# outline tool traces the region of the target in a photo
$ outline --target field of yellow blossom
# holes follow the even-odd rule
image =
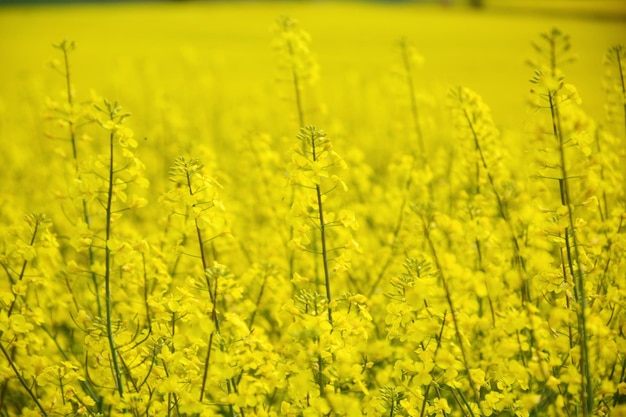
[[[623,8],[593,19],[579,15],[435,4],[209,2],[0,7],[0,417],[28,416],[420,416],[626,416],[626,53]]]

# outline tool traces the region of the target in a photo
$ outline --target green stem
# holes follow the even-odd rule
[[[461,351],[468,378],[470,377],[470,369],[468,357],[464,345],[458,321],[458,318],[452,298],[451,292],[441,264],[439,260],[435,246],[429,230],[428,221],[423,215],[422,220],[423,231],[432,254],[434,260],[437,267],[438,273],[445,291],[446,298],[452,317],[457,340]],[[480,397],[473,383],[470,383],[477,404],[479,403]]]
[[[319,217],[320,229],[320,233],[322,249],[321,253],[322,255],[323,266],[325,282],[326,297],[328,302],[328,320],[332,327],[333,324],[331,302],[330,274],[329,270],[326,229],[326,224],[324,220],[324,214],[321,189],[319,184],[316,184],[316,193]],[[317,161],[318,156],[315,144],[316,138],[315,132],[311,132],[311,145],[313,161]]]
[[[40,223],[39,218],[36,218],[33,233],[29,245],[30,247],[34,244]],[[18,282],[22,282],[28,262],[27,260],[24,260],[18,278]],[[15,306],[17,301],[17,296],[15,293],[12,301],[6,315],[10,317]],[[0,332],[0,336],[3,334]]]
[[[201,230],[198,224],[197,219],[194,219],[194,225],[196,230],[196,234],[200,252],[200,256],[202,264],[203,272],[208,290],[209,291],[210,299],[213,305],[217,304],[216,303],[216,299],[214,294],[212,288],[207,272],[208,266],[208,261],[205,253],[204,246],[204,242]],[[186,181],[189,194],[192,198],[194,196],[194,192],[191,179],[191,173],[187,168],[185,171],[186,177]]]
[[[83,391],[97,404],[101,404],[102,399],[96,394],[93,387],[89,381],[87,380],[84,381],[80,380],[79,383]],[[41,325],[41,328],[48,336],[53,342],[57,349],[63,357],[65,361],[70,361],[70,358],[65,350],[61,346],[57,338],[45,325]]]
[[[263,273],[263,277],[260,289],[255,304],[255,308],[251,314],[250,318],[248,322],[248,329],[252,329],[258,310],[261,304],[261,300],[263,296],[268,278],[268,274],[267,267],[265,267]]]
[[[491,188],[496,198],[499,216],[504,220],[508,227],[510,232],[515,254],[515,259],[521,268],[522,278],[522,284],[521,293],[522,305],[526,302],[530,302],[530,287],[527,277],[527,273],[525,261],[522,255],[519,242],[515,234],[515,230],[506,209],[503,201],[498,191],[488,165],[482,148],[480,144],[479,136],[472,119],[465,108],[463,110],[465,118],[473,137],[475,148],[479,154],[480,160],[485,171]],[[463,102],[461,93],[459,90],[459,96]]]
[[[397,220],[393,231],[391,247],[391,251],[385,263],[379,272],[377,277],[370,289],[368,295],[369,298],[373,295],[383,278],[387,270],[391,265],[398,251],[399,245],[398,238],[404,222],[406,206],[408,202],[409,194],[412,185],[413,177],[413,173],[417,164],[417,159],[414,155],[412,162],[407,178],[404,185],[404,194],[401,202]]]
[[[69,52],[73,48],[73,44],[68,45],[66,40],[59,45],[59,49],[63,52],[65,72],[64,71],[67,96],[67,101],[70,113],[67,120],[68,126],[68,131],[72,148],[72,153],[78,180],[81,180],[81,176],[78,170],[78,156],[76,136],[76,129],[73,117],[74,116],[73,95],[71,89],[71,77],[69,61]],[[99,287],[97,274],[92,271],[91,278],[94,285],[94,292],[96,296],[97,314],[101,318],[102,312],[101,302],[99,294]],[[87,204],[86,198],[81,198],[83,217],[88,229],[92,227]],[[92,245],[89,245],[88,251],[89,265],[93,266],[95,262],[95,256]]]
[[[626,128],[626,85],[622,63],[621,58],[621,54],[622,48],[616,46],[615,51],[619,73],[620,80],[622,93],[622,97],[624,112],[624,118],[625,130]]]
[[[304,127],[304,112],[302,100],[301,83],[295,63],[295,53],[293,44],[290,38],[287,43],[287,48],[291,63],[291,72],[294,91],[299,128]],[[289,277],[293,277],[295,270],[295,252],[291,249],[289,256]],[[290,199],[290,206],[292,206],[295,199],[295,192],[292,188]],[[283,23],[283,31],[287,33],[290,29],[288,27],[288,20]],[[294,236],[294,227],[290,226],[290,242]],[[303,144],[303,151],[305,151],[304,146],[307,144]],[[292,293],[296,289],[292,288]]]
[[[323,373],[324,371],[324,363],[321,354],[318,354],[317,360],[318,362],[318,375],[317,377],[319,389],[319,394],[321,398],[325,398],[324,381]],[[318,340],[318,345],[319,343],[319,338]]]
[[[47,417],[48,414],[42,405],[33,391],[20,372],[17,368],[14,362],[9,354],[6,350],[4,346],[0,342],[0,350],[7,360],[11,368],[22,386],[33,400],[43,415]]]
[[[68,42],[64,40],[59,46],[59,49],[63,52],[65,72],[64,71],[66,85],[67,97],[67,101],[69,106],[70,112],[70,116],[67,122],[72,146],[73,158],[76,162],[78,160],[77,153],[77,149],[75,136],[74,121],[72,118],[73,114],[73,96],[71,90],[71,79],[69,67],[69,53],[71,46],[66,43]]]
[[[574,219],[573,205],[570,195],[569,178],[566,166],[565,145],[562,130],[559,109],[556,101],[557,91],[549,91],[548,95],[552,122],[553,134],[558,141],[560,162],[561,178],[560,182],[562,203],[567,209],[569,226],[565,231],[566,237],[570,236],[572,243],[567,245],[568,259],[570,266],[570,271],[575,283],[576,294],[579,307],[577,311],[580,342],[581,394],[583,406],[583,416],[587,417],[593,413],[593,389],[590,370],[588,339],[586,324],[586,310],[585,277],[581,266],[579,248]],[[573,246],[573,260],[571,251]]]
[[[207,355],[204,364],[203,378],[201,387],[199,401],[202,401],[204,395],[208,373],[214,338],[216,331],[219,335],[219,321],[217,315],[217,277],[215,280],[213,288],[208,275],[208,261],[205,253],[204,242],[201,231],[197,219],[194,222],[200,253],[204,276],[212,305],[211,318],[215,326],[209,337]],[[187,169],[185,172],[187,185],[190,196],[194,196],[194,192],[191,179],[190,171]]]
[[[297,112],[299,127],[304,127],[304,113],[302,99],[301,88],[301,84],[299,76],[294,62],[295,58],[295,54],[293,46],[290,40],[287,45],[289,54],[291,58],[292,62],[291,70],[296,103]]]
[[[106,323],[107,337],[112,359],[113,368],[118,392],[122,398],[124,395],[124,388],[114,338],[112,322],[112,305],[111,282],[111,251],[109,247],[109,242],[111,238],[111,223],[114,179],[114,142],[115,134],[111,131],[109,139],[109,166],[108,183],[106,213],[105,243],[105,293]],[[114,118],[113,112],[110,112],[111,120]]]
[[[434,352],[432,357],[436,357],[437,354],[440,347],[443,333],[445,327],[445,323],[447,311],[444,311],[443,316],[441,327],[437,339],[437,344]],[[420,417],[424,417],[426,410],[426,405],[430,389],[434,385],[431,377],[431,381],[427,386],[425,391],[420,414]],[[432,370],[430,375],[432,376]]]
[[[425,160],[425,148],[423,136],[421,129],[415,87],[414,88],[413,71],[412,66],[410,61],[408,43],[404,38],[399,45],[401,45],[403,62],[405,68],[407,87],[408,85],[409,94],[411,102],[411,112],[413,124],[418,143],[420,155],[424,164]]]
[[[413,173],[417,167],[418,155],[414,155],[412,161],[404,187],[404,194],[401,202],[398,216],[392,237],[391,251],[372,286],[369,291],[368,297],[371,297],[384,277],[387,270],[391,265],[399,247],[398,237],[402,228],[404,221],[405,211],[411,189],[413,178]],[[411,113],[413,125],[418,144],[418,148],[420,161],[423,166],[426,164],[426,160],[424,141],[419,119],[419,114],[413,77],[413,72],[408,51],[408,43],[406,39],[402,39],[400,45],[402,52],[402,57],[405,70],[407,86],[411,104]]]

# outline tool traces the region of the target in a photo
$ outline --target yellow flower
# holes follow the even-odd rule
[[[9,319],[9,327],[13,332],[18,333],[26,333],[32,330],[34,326],[26,321],[26,319],[23,315],[19,314],[13,314]]]

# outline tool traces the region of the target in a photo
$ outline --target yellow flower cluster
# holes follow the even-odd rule
[[[319,78],[309,36],[292,18],[280,18],[274,27],[280,96],[289,98],[286,112],[242,114],[240,122],[259,117],[273,118],[269,132],[253,126],[243,138],[212,137],[198,113],[186,114],[163,96],[158,104],[167,110],[157,122],[126,113],[119,104],[96,96],[79,100],[72,81],[75,43],[64,41],[55,46],[62,56],[52,67],[62,75],[63,92],[58,99],[47,99],[43,126],[52,158],[33,167],[46,185],[23,183],[12,165],[5,167],[7,193],[0,199],[0,415],[49,416],[561,416],[624,415],[626,411],[626,209],[623,95],[624,49],[618,45],[607,53],[610,118],[606,126],[585,115],[576,88],[565,82],[565,64],[571,62],[569,38],[556,29],[544,34],[535,47],[532,99],[535,111],[521,145],[499,130],[488,106],[476,92],[464,87],[452,88],[442,110],[420,88],[417,53],[407,38],[400,41],[392,90],[401,96],[400,124],[379,138],[380,146],[406,136],[407,148],[381,169],[377,155],[368,155],[339,115],[327,114],[312,88]],[[25,216],[9,208],[20,193],[30,193],[47,203]],[[453,134],[438,127],[434,120],[445,120]]]

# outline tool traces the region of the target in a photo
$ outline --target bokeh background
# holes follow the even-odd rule
[[[532,68],[526,61],[535,55],[530,43],[554,27],[570,35],[577,62],[564,66],[567,81],[579,88],[584,110],[597,120],[604,121],[603,57],[610,46],[626,41],[626,3],[620,0],[486,0],[330,2],[319,1],[263,2],[258,1],[82,2],[4,1],[0,9],[0,130],[5,146],[15,146],[30,151],[48,148],[42,121],[46,97],[59,97],[64,92],[64,80],[48,64],[61,56],[51,45],[67,38],[77,43],[70,65],[76,95],[87,99],[93,93],[121,102],[133,115],[130,122],[138,135],[163,141],[180,140],[181,133],[222,147],[251,131],[276,132],[292,137],[298,127],[284,121],[292,116],[293,103],[284,103],[291,90],[278,81],[271,26],[281,14],[293,17],[312,37],[311,49],[320,67],[316,93],[324,112],[316,121],[332,132],[346,132],[369,155],[380,160],[370,162],[381,169],[404,144],[393,147],[385,140],[395,128],[399,111],[385,100],[405,93],[394,90],[394,69],[399,63],[397,41],[405,36],[423,58],[423,65],[416,69],[416,87],[426,113],[443,115],[431,121],[440,132],[446,131],[445,100],[450,88],[461,84],[479,93],[491,108],[495,122],[512,142],[521,137],[534,110],[528,104]],[[27,171],[29,159],[11,162]],[[164,156],[163,166],[167,166],[175,154]],[[24,125],[24,115],[28,114],[32,124]]]
[[[0,13],[0,85],[3,97],[12,97],[15,89],[24,92],[29,77],[39,78],[48,60],[56,55],[50,45],[63,39],[74,40],[79,48],[74,62],[76,87],[93,87],[105,94],[124,94],[115,90],[153,88],[130,81],[129,70],[154,72],[184,81],[184,67],[204,74],[232,95],[234,87],[247,97],[272,88],[274,59],[271,49],[272,34],[269,28],[279,15],[296,17],[313,38],[312,48],[320,64],[321,88],[330,103],[346,96],[341,89],[355,82],[355,78],[368,79],[385,77],[395,58],[394,43],[402,36],[409,38],[426,61],[420,72],[423,90],[445,90],[451,85],[461,84],[476,90],[491,104],[497,119],[505,125],[521,122],[530,69],[524,62],[533,54],[529,43],[540,33],[556,27],[571,35],[574,47],[580,59],[568,68],[568,80],[577,85],[593,116],[600,117],[602,112],[602,56],[609,46],[626,39],[626,2],[619,0],[484,0],[341,2],[305,1],[284,2],[190,1],[156,2],[112,2],[37,0],[1,0]],[[177,90],[191,87],[176,85]]]

